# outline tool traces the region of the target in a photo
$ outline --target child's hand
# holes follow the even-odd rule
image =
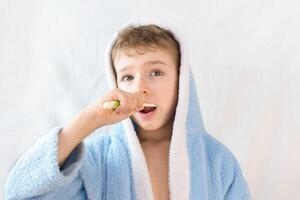
[[[86,108],[90,111],[88,112],[93,112],[95,115],[95,121],[93,122],[96,128],[102,126],[116,123],[123,120],[128,117],[134,114],[134,113],[143,109],[144,98],[142,92],[134,93],[130,93],[122,90],[118,88],[112,90],[98,100],[93,104]],[[103,104],[108,101],[112,101],[113,100],[119,100],[120,104],[116,109],[105,109],[103,108]]]
[[[91,104],[76,115],[76,117],[62,129],[59,135],[58,150],[58,162],[60,166],[61,166],[72,151],[83,139],[89,135],[95,130],[100,127],[118,122],[128,117],[134,113],[138,111],[143,109],[143,105],[144,101],[142,93],[130,93],[123,91],[119,89],[114,89],[94,103]],[[103,103],[107,101],[111,101],[113,100],[119,100],[121,105],[116,109],[103,109]]]

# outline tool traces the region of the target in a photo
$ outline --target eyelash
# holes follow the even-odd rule
[[[124,75],[123,77],[122,75],[121,81],[126,81],[123,79],[130,76],[133,77],[131,75]],[[156,71],[151,72],[151,74],[154,72],[159,72],[160,74],[160,76],[164,74],[160,71],[158,70]]]

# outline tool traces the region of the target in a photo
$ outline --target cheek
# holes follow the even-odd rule
[[[124,91],[128,91],[128,88],[125,86],[121,84],[120,85],[119,83],[118,88]]]
[[[128,92],[133,93],[133,91],[131,87],[125,84],[120,83],[119,85],[118,83],[118,88],[124,91]]]
[[[157,87],[158,92],[159,90],[160,97],[164,97],[161,99],[165,99],[165,101],[174,101],[175,97],[176,99],[178,95],[178,86],[177,81],[173,81],[169,80],[161,84],[160,83]]]
[[[178,96],[178,80],[176,79],[174,80],[173,80],[172,84],[170,84],[169,90],[170,98],[172,98],[172,102],[175,102],[177,100]]]
[[[177,92],[178,88],[178,79],[177,75],[173,74],[175,75],[173,76],[168,80],[168,84],[170,85],[168,85],[170,92],[171,90],[173,94],[174,93]]]

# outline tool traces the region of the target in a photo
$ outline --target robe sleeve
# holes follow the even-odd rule
[[[5,190],[4,194],[6,200],[15,199],[82,199],[82,197],[86,195],[84,190],[83,183],[79,174],[79,170],[84,162],[85,146],[83,142],[78,145],[71,153],[61,168],[59,167],[57,158],[58,142],[58,137],[62,128],[63,127],[55,127],[41,138],[21,156],[13,167],[8,176],[5,183]]]
[[[251,199],[249,189],[247,184],[243,176],[242,172],[238,163],[235,157],[233,155],[231,156],[232,160],[232,181],[227,190],[225,196],[224,200],[249,200]]]

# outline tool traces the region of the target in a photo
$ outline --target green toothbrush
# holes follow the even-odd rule
[[[118,106],[119,108],[120,102],[119,100],[113,100],[111,101],[107,101],[102,104],[102,107],[105,109],[116,109]],[[156,107],[156,105],[147,103],[144,103],[143,106],[146,107]]]
[[[114,100],[112,101],[107,101],[103,103],[102,107],[105,109],[116,109],[118,106],[119,108],[120,102],[119,100]]]

